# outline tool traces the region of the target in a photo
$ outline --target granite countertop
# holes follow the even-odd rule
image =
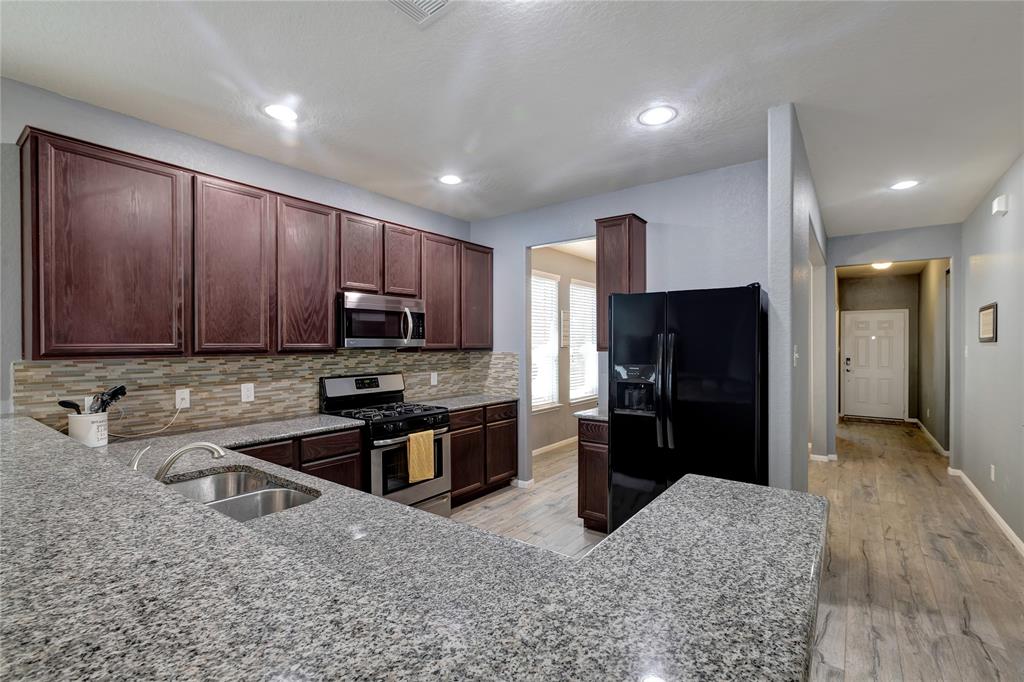
[[[0,530],[3,535],[0,672],[4,677],[139,679],[197,677],[232,679],[637,679],[653,674],[665,679],[798,679],[807,674],[828,503],[817,496],[688,475],[578,561],[233,452],[216,462],[200,452],[186,454],[173,469],[179,477],[225,466],[249,466],[321,493],[310,503],[242,524],[183,497],[147,475],[163,458],[147,454],[138,473],[123,465],[142,440],[91,450],[26,417],[0,419]],[[152,440],[153,452],[211,435],[207,432]],[[303,433],[292,426],[257,425],[281,438]]]
[[[574,416],[581,419],[600,421],[607,421],[608,417],[606,408],[599,407],[596,407],[580,411],[574,413]]]
[[[518,396],[515,395],[484,393],[460,396],[425,399],[419,402],[429,405],[444,407],[450,410],[458,410],[467,409],[502,403],[518,401]]]

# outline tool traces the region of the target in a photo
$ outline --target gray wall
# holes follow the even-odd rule
[[[931,435],[948,451],[949,447],[948,430],[948,372],[947,341],[949,330],[947,323],[947,290],[946,271],[949,266],[949,260],[931,260],[920,274],[919,319],[919,345],[918,418]]]
[[[771,108],[768,115],[768,248],[770,313],[769,320],[769,474],[771,486],[807,490],[810,396],[810,360],[811,248],[815,239],[825,246],[824,228],[799,123],[792,103]]]
[[[559,348],[559,407],[531,414],[529,430],[529,447],[531,451],[577,436],[577,420],[573,415],[574,412],[595,407],[598,403],[597,399],[571,404],[569,394],[569,347]],[[568,254],[551,249],[533,249],[531,253],[532,259],[532,268],[560,276],[559,287],[559,310],[569,310],[571,279],[577,279],[596,284],[596,263]],[[524,370],[530,367],[529,360],[523,363]],[[530,375],[524,372],[524,377]]]
[[[0,358],[3,362],[4,382],[0,394],[0,412],[9,410],[10,388],[8,382],[11,360],[20,358],[20,281],[9,275],[16,269],[12,259],[19,258],[20,238],[17,193],[20,171],[15,143],[27,125],[204,172],[359,213],[464,239],[469,238],[469,224],[464,221],[393,199],[328,178],[316,175],[72,99],[9,79],[0,79],[0,140],[3,144],[0,173],[3,181],[2,199],[3,303],[0,313]]]
[[[908,309],[908,337],[906,341],[908,354],[908,375],[907,380],[908,418],[918,418],[919,348],[919,274],[896,276],[873,276],[861,278],[846,278],[838,280],[838,305],[840,311],[853,311],[899,309]],[[843,338],[840,332],[840,346]]]
[[[766,196],[767,164],[763,160],[708,171],[505,216],[471,223],[471,240],[494,248],[495,314],[494,329],[495,351],[514,351],[526,358],[528,345],[526,291],[529,247],[594,236],[596,218],[633,212],[647,220],[647,290],[743,285],[767,279]],[[531,477],[527,416],[520,420],[520,475],[524,480]],[[520,381],[519,392],[522,404],[528,404],[526,381]],[[600,367],[606,366],[606,354],[601,353]]]
[[[962,335],[959,330],[962,293],[961,228],[959,223],[832,238],[828,240],[827,307],[829,311],[837,311],[835,270],[836,266],[864,264],[879,261],[899,261],[949,258],[951,271],[950,299],[952,347],[959,348],[962,344]],[[835,433],[838,410],[838,355],[837,338],[834,332],[827,335],[828,425],[827,445],[830,454],[836,454]],[[959,454],[959,435],[960,353],[950,353],[950,415],[949,434],[951,458],[951,466],[955,467]]]
[[[1020,157],[964,222],[962,251],[966,267],[964,294],[964,313],[961,327],[965,346],[963,396],[963,434],[959,466],[1019,537],[1024,537],[1024,437],[1024,257],[1024,157]],[[978,343],[977,308],[992,302],[998,302],[998,339],[996,343]],[[990,203],[999,194],[1009,195],[1009,213],[1004,217],[991,216]],[[990,480],[990,465],[996,466],[996,481]]]

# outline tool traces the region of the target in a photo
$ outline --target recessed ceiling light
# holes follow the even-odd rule
[[[643,111],[639,114],[638,119],[641,124],[649,126],[658,126],[663,125],[671,121],[676,117],[678,112],[673,107],[661,105],[653,107]]]
[[[891,262],[876,262],[871,264],[874,269],[879,270],[884,270],[889,268],[894,264]]]
[[[449,185],[455,185],[459,184],[463,181],[459,176],[451,174],[447,174],[442,176],[438,178],[438,181],[444,184]]]
[[[291,123],[296,121],[298,117],[297,113],[291,108],[282,104],[271,104],[264,107],[263,111],[268,116],[276,120],[286,123]]]
[[[915,180],[905,180],[896,183],[890,187],[890,189],[897,190],[903,190],[912,188],[918,185],[920,183]]]

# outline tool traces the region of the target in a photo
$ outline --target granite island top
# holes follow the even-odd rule
[[[573,413],[575,418],[597,421],[607,421],[608,417],[606,408],[599,407],[596,407],[580,411]]]
[[[0,630],[3,677],[115,679],[215,678],[220,679],[523,679],[636,680],[651,674],[665,679],[801,679],[806,673],[815,617],[828,502],[817,496],[695,476],[685,477],[578,561],[233,452],[220,461],[200,452],[186,454],[173,468],[177,479],[224,467],[251,467],[321,493],[313,502],[243,524],[187,499],[152,479],[152,472],[173,446],[198,439],[198,433],[145,441],[153,446],[136,472],[124,465],[142,440],[91,450],[26,417],[0,419],[0,528],[2,532]]]

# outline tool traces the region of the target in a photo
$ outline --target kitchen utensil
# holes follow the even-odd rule
[[[77,415],[81,415],[82,411],[80,405],[74,401],[64,400],[58,401],[58,405],[66,409],[73,409]]]
[[[103,392],[94,395],[90,404],[89,413],[101,413],[106,412],[110,405],[117,401],[127,393],[125,385],[118,385]]]

